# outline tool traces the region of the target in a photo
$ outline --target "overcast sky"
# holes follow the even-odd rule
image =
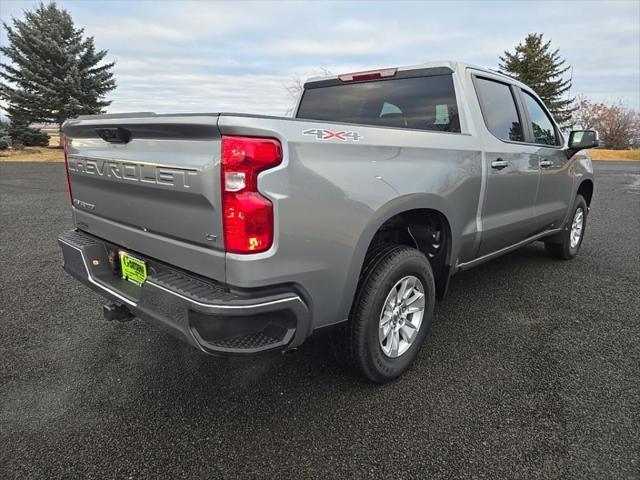
[[[433,60],[459,60],[496,69],[499,55],[506,49],[511,49],[530,32],[543,32],[573,67],[573,94],[583,93],[597,100],[611,101],[621,98],[631,107],[640,108],[640,1],[591,1],[405,2],[306,2],[120,1],[61,1],[57,3],[71,12],[76,24],[95,37],[98,48],[109,50],[109,59],[116,61],[115,72],[118,88],[107,97],[113,101],[108,112],[139,111],[173,112],[184,111],[239,111],[281,115],[292,105],[285,87],[296,78],[304,78],[324,67],[336,74],[379,67],[411,65]],[[0,16],[5,23],[36,5],[34,1],[0,0]],[[7,42],[3,31],[0,41]]]

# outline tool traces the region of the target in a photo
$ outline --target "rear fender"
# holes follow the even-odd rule
[[[444,198],[431,194],[410,194],[393,199],[381,207],[374,213],[361,234],[354,250],[348,270],[348,274],[340,306],[340,318],[347,319],[356,293],[359,278],[367,251],[375,235],[381,226],[389,219],[398,214],[415,209],[431,209],[439,211],[448,219],[452,232],[452,241],[448,263],[451,264],[456,257],[458,248],[456,228],[452,223],[451,207]]]

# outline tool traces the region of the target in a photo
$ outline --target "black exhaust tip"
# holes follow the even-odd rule
[[[126,306],[121,304],[114,304],[107,304],[103,305],[103,314],[105,319],[109,321],[116,320],[122,322],[133,320],[134,316]]]

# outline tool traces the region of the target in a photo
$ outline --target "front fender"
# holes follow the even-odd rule
[[[566,213],[562,225],[566,225],[572,212],[573,202],[582,183],[587,180],[591,181],[595,188],[594,173],[592,160],[590,155],[587,150],[582,150],[575,154],[571,159],[571,170],[573,179],[572,186],[572,200]]]

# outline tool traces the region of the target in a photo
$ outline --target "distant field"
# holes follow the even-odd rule
[[[59,148],[60,140],[58,134],[50,134],[49,147],[26,147],[22,150],[14,151],[4,151],[0,152],[0,162],[18,161],[31,162],[61,162],[64,160],[63,155],[63,151]]]
[[[597,149],[593,149],[588,151],[589,152],[593,160],[605,160],[628,161],[640,161],[640,149],[628,150],[617,150]]]
[[[63,151],[59,148],[60,142],[59,134],[50,134],[49,147],[26,147],[22,150],[14,151],[9,150],[0,152],[0,162],[16,161],[35,162],[61,162],[64,160],[63,155]]]
[[[56,135],[51,134],[50,136],[49,145],[51,147],[56,147],[60,145],[60,139],[59,135],[55,134]]]
[[[14,151],[6,151],[0,152],[0,162],[11,162],[15,161],[26,162],[60,162],[64,161],[63,150],[59,148],[43,147],[26,147],[22,150]]]

